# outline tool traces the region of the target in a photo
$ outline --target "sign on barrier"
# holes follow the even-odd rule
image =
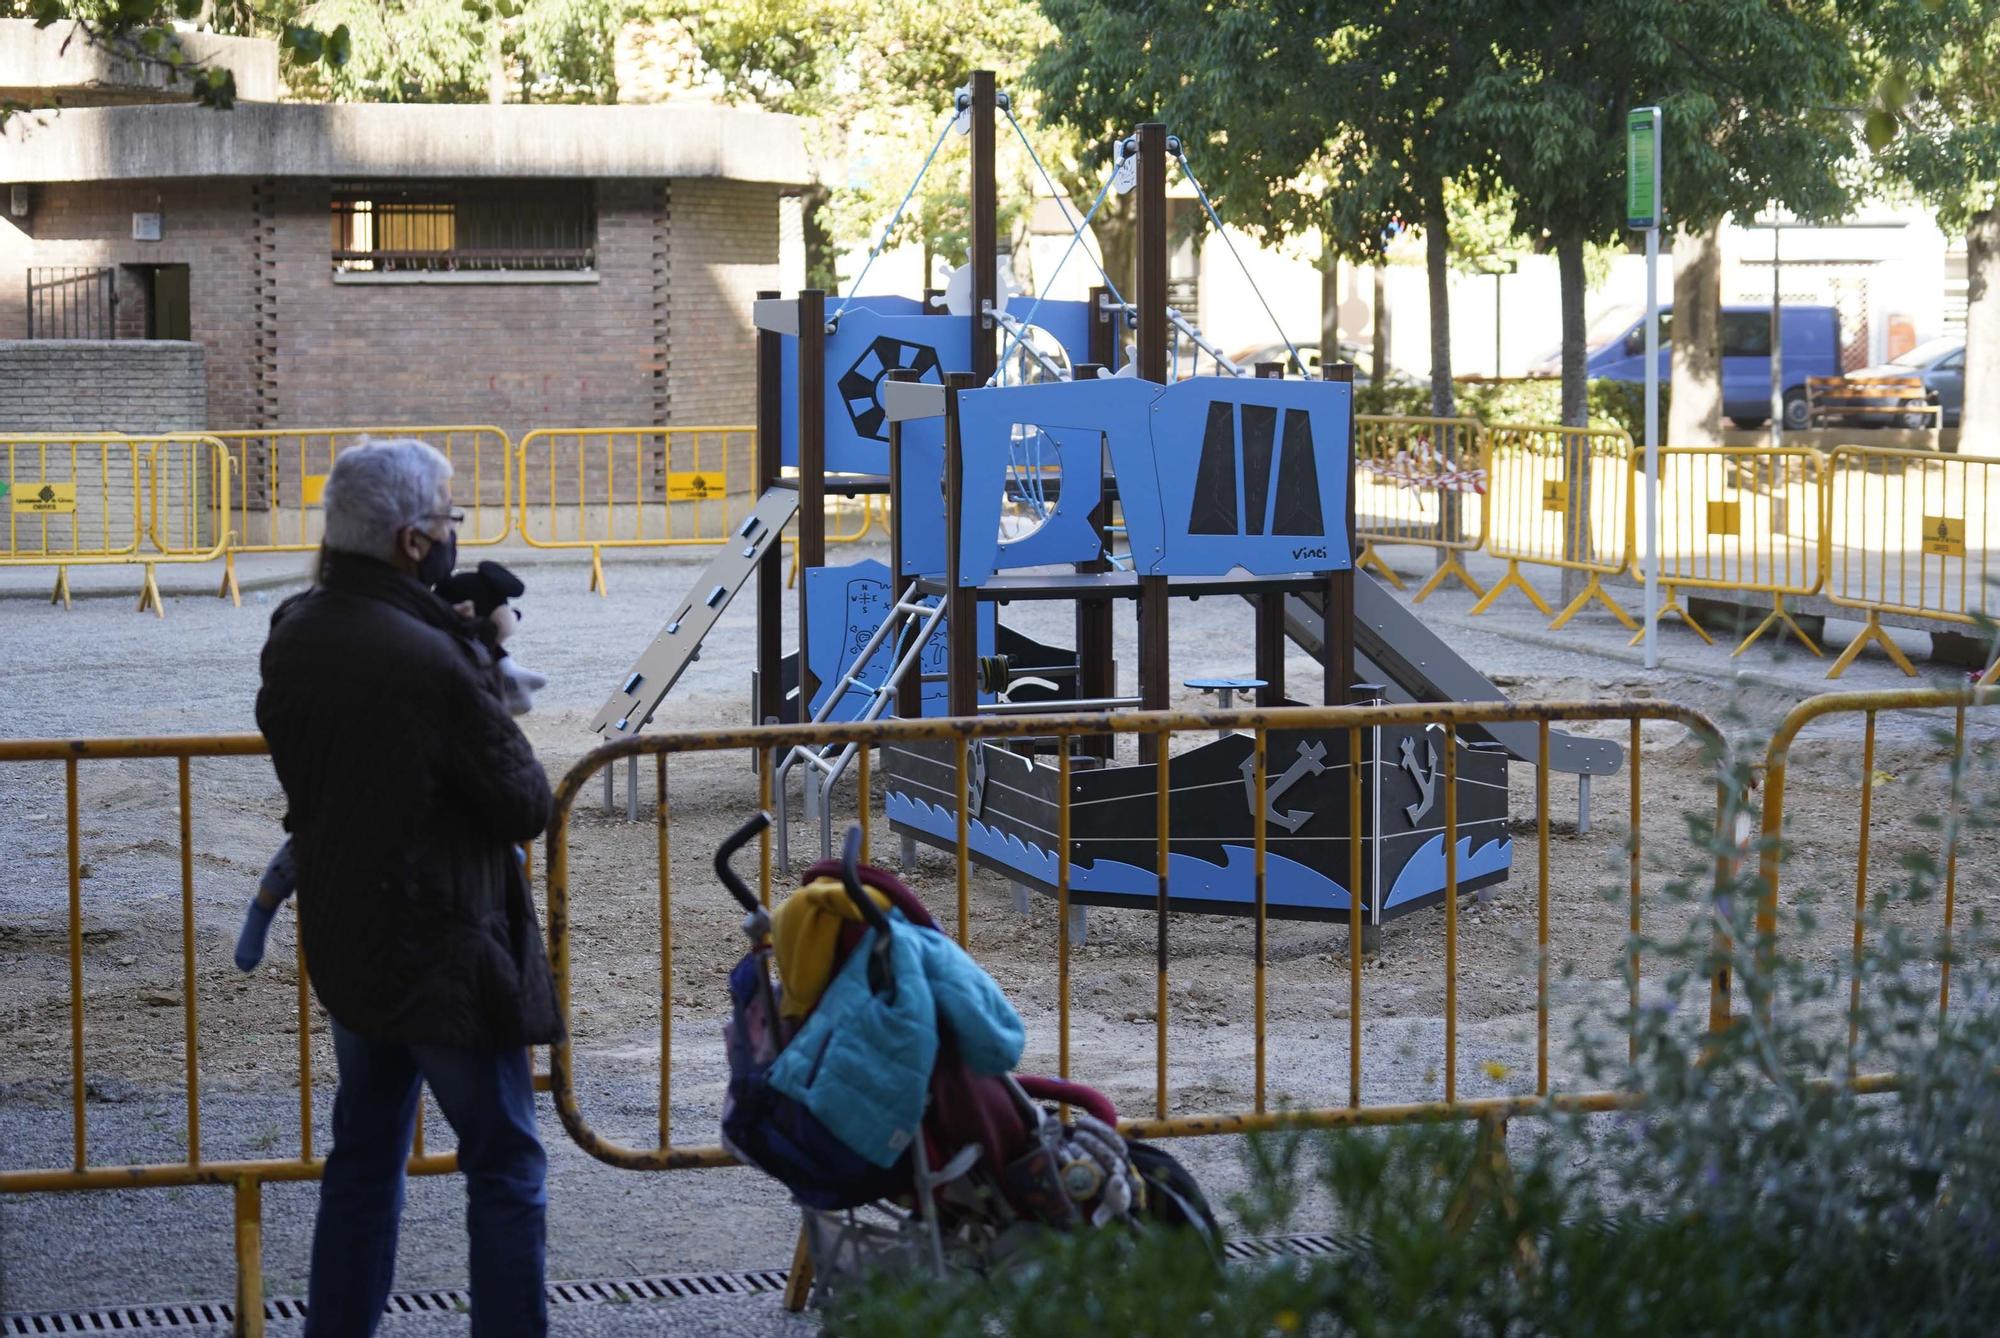
[[[225,553],[225,570],[220,594],[240,603],[233,559],[237,553],[310,552],[317,548],[323,529],[322,497],[326,477],[340,451],[372,439],[415,438],[434,446],[453,463],[452,502],[468,516],[458,535],[461,546],[482,546],[502,542],[512,530],[513,471],[511,442],[504,431],[493,426],[430,425],[241,430],[209,434],[223,441],[231,456],[234,481],[230,522],[236,538]]]
[[[1480,596],[1486,592],[1464,567],[1460,554],[1480,548],[1488,531],[1488,470],[1481,427],[1477,419],[1356,415],[1354,422],[1357,534],[1364,546],[1357,565],[1373,568],[1399,590],[1404,583],[1376,551],[1377,545],[1418,545],[1440,551],[1439,566],[1412,599],[1419,603],[1452,577]]]
[[[1774,626],[1782,626],[1816,655],[1821,652],[1785,607],[1786,596],[1803,597],[1817,592],[1823,579],[1821,453],[1798,448],[1696,448],[1660,447],[1660,581],[1665,593],[1659,616],[1678,615],[1704,642],[1712,639],[1678,600],[1679,590],[1695,588],[1766,594],[1772,599],[1772,612],[1735,649],[1739,655]],[[1634,569],[1643,573],[1643,558]]]
[[[1506,573],[1470,610],[1484,614],[1509,588],[1517,589],[1546,616],[1553,610],[1521,574],[1522,563],[1583,572],[1589,576],[1582,591],[1549,624],[1559,629],[1593,600],[1602,603],[1630,630],[1638,625],[1605,591],[1601,578],[1627,570],[1633,557],[1634,452],[1630,437],[1622,430],[1495,423],[1485,430],[1489,479],[1487,552],[1508,562]]]
[[[1988,509],[2000,501],[2000,458],[1842,445],[1831,452],[1826,461],[1826,597],[1831,603],[1864,611],[1865,626],[1829,669],[1828,677],[1837,679],[1868,645],[1876,644],[1910,677],[1917,671],[1879,622],[1885,612],[1969,624],[1995,611],[1989,583],[1996,574],[1993,531]]]
[[[518,527],[524,542],[539,548],[590,548],[592,556],[591,590],[605,594],[602,549],[716,544],[725,540],[753,503],[755,428],[747,426],[536,429],[523,437],[518,449]]]

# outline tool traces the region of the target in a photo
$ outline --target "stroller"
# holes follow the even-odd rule
[[[810,1265],[813,1301],[884,1270],[992,1271],[1045,1231],[1165,1225],[1197,1230],[1220,1261],[1220,1230],[1196,1183],[1170,1154],[1117,1133],[1115,1108],[1102,1094],[1081,1084],[1005,1072],[1019,1056],[1020,1023],[998,989],[940,929],[916,896],[890,873],[859,863],[860,829],[848,830],[842,859],[811,865],[798,898],[817,893],[823,906],[845,893],[841,924],[833,955],[833,977],[803,1016],[785,1016],[784,988],[820,989],[820,976],[774,983],[773,918],[729,866],[730,858],[771,823],[761,811],[723,842],[714,859],[718,877],[743,908],[750,950],[731,973],[732,1016],[725,1028],[730,1074],[721,1139],[730,1152],[784,1184],[803,1211],[801,1263]],[[932,1009],[915,965],[922,953],[944,958],[977,976],[976,986],[1014,1028],[1011,1058],[975,1036],[955,1034],[944,1003],[917,1020],[938,1034],[927,1077],[922,1075],[913,1135],[891,1156],[870,1124],[857,1133],[831,1108],[800,1097],[797,1079],[803,1052],[813,1051],[810,1073],[817,1075],[833,1026],[856,1027],[857,1010]],[[908,1054],[867,1056],[892,1075]],[[837,1025],[827,1015],[849,1008]]]

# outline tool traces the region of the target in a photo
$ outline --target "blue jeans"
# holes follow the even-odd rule
[[[333,1141],[323,1176],[313,1242],[306,1334],[314,1338],[366,1338],[379,1324],[392,1285],[405,1175],[422,1085],[427,1083],[458,1137],[459,1165],[467,1183],[473,1335],[541,1335],[548,1329],[544,1285],[546,1160],[537,1134],[529,1052],[525,1049],[496,1051],[396,1044],[368,1040],[332,1022],[339,1080],[332,1121]]]

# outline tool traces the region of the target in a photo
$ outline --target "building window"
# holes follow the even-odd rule
[[[596,265],[594,200],[589,182],[516,180],[490,183],[427,183],[365,182],[336,184],[332,196],[332,263],[335,274],[435,274],[592,273]]]

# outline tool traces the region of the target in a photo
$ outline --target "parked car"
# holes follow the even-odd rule
[[[1962,338],[1942,337],[1927,341],[1888,362],[1847,373],[1850,380],[1917,376],[1924,383],[1930,402],[1942,409],[1942,427],[1958,427],[1964,396],[1964,342]],[[1885,412],[1877,418],[1863,418],[1858,421],[1872,425],[1924,428],[1933,426],[1931,415]]]
[[[1771,405],[1771,320],[1768,306],[1725,306],[1721,313],[1723,413],[1740,428],[1756,428],[1769,422]],[[1786,305],[1781,310],[1784,427],[1790,431],[1807,427],[1807,411],[1804,386],[1808,377],[1840,375],[1839,313],[1832,306]],[[1587,376],[1636,384],[1644,381],[1645,320],[1642,313],[1590,347],[1586,360]],[[1671,307],[1662,307],[1660,318],[1659,375],[1663,385],[1671,380]],[[1532,371],[1539,374],[1560,373],[1559,362],[1547,358]]]

